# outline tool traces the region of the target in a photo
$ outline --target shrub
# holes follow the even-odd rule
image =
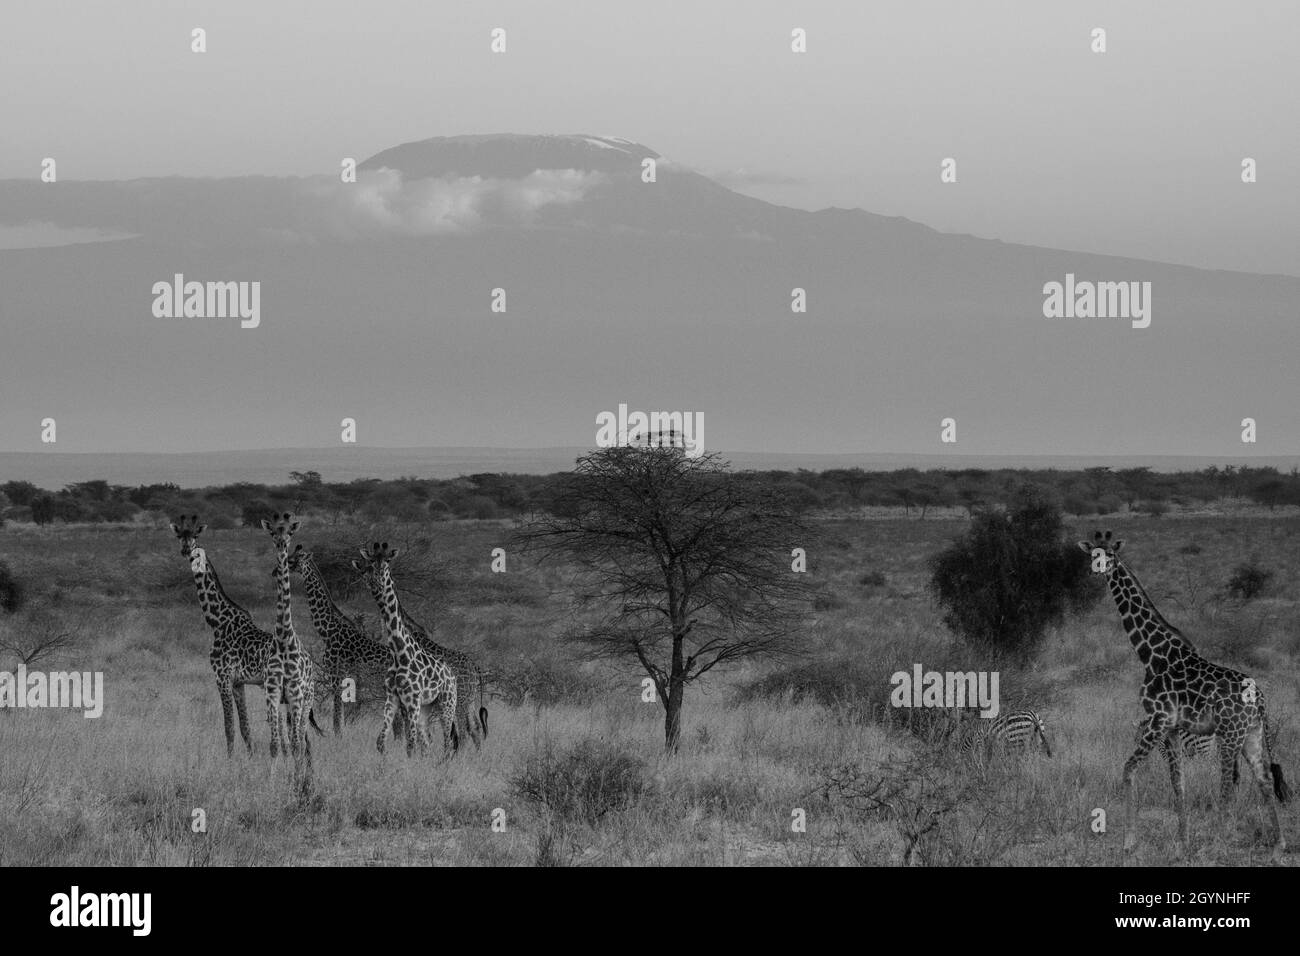
[[[25,592],[21,583],[13,574],[9,566],[5,562],[0,562],[0,607],[9,613],[16,613],[22,606],[25,600]]]
[[[1147,500],[1138,503],[1136,510],[1153,518],[1158,518],[1168,513],[1170,509],[1168,504],[1164,501],[1160,500]]]
[[[496,502],[484,495],[472,495],[457,504],[455,511],[458,517],[482,520],[496,519],[500,514],[500,510]]]
[[[972,645],[1007,651],[1023,660],[1038,646],[1048,625],[1060,624],[1068,610],[1081,610],[1096,599],[1099,590],[1091,584],[1087,555],[1063,538],[1064,528],[1059,510],[1038,489],[1028,488],[1018,492],[1009,511],[982,511],[973,521],[969,531],[930,560],[930,587],[944,611],[944,623],[955,633]]]
[[[879,571],[873,571],[865,574],[860,577],[858,582],[861,587],[882,587],[886,585],[887,580],[883,572]]]
[[[586,739],[558,753],[549,745],[541,752],[532,754],[509,780],[512,793],[542,809],[546,814],[564,823],[583,823],[593,827],[609,812],[625,809],[637,803],[644,789],[644,762],[619,746],[593,739]]]
[[[1230,595],[1246,600],[1251,600],[1260,594],[1274,576],[1274,572],[1262,569],[1252,562],[1240,564],[1235,570],[1227,583],[1227,589]]]
[[[1093,502],[1087,499],[1077,495],[1067,495],[1064,500],[1063,504],[1065,511],[1077,517],[1092,515],[1098,513],[1098,506]]]
[[[273,510],[271,505],[260,499],[255,499],[245,502],[241,509],[241,523],[244,528],[258,528],[260,520],[269,518]]]

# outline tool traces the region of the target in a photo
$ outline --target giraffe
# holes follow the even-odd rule
[[[298,544],[288,558],[290,572],[301,575],[307,595],[311,620],[325,648],[321,669],[333,707],[333,730],[337,736],[342,730],[342,680],[350,676],[360,683],[362,676],[369,678],[367,682],[382,687],[393,656],[390,646],[370,638],[361,626],[343,613],[335,603],[312,552]]]
[[[309,718],[316,730],[312,707],[315,698],[313,661],[295,633],[292,618],[288,549],[293,535],[300,525],[289,512],[260,520],[261,527],[271,535],[276,549],[277,561],[274,573],[277,581],[277,602],[274,644],[267,665],[265,686],[267,703],[267,717],[271,730],[271,755],[273,760],[283,746],[280,704],[286,704],[289,729],[289,748],[294,762],[295,780],[304,791],[310,786],[312,767],[310,742],[306,732]]]
[[[237,712],[240,734],[249,753],[253,752],[244,691],[245,684],[261,685],[265,683],[266,668],[273,642],[272,636],[256,626],[249,613],[226,595],[215,570],[204,549],[195,543],[207,525],[198,524],[198,515],[180,516],[170,527],[180,542],[181,555],[189,558],[200,606],[207,624],[213,632],[213,642],[209,657],[222,706],[228,756],[234,756],[234,717]]]
[[[486,678],[481,667],[469,654],[435,643],[427,629],[413,618],[398,602],[398,610],[409,635],[433,658],[445,661],[455,675],[457,684],[457,727],[463,726],[478,750],[488,733],[488,712],[484,702]],[[374,576],[367,574],[366,581],[376,602],[382,600],[378,583]],[[476,712],[470,712],[476,697],[479,705]]]
[[[1092,573],[1104,575],[1126,630],[1145,671],[1140,700],[1146,715],[1140,726],[1136,748],[1123,767],[1125,799],[1125,852],[1135,848],[1133,773],[1155,745],[1168,741],[1162,748],[1167,760],[1179,819],[1179,841],[1182,852],[1187,854],[1188,832],[1183,765],[1183,733],[1199,736],[1214,733],[1220,740],[1220,810],[1225,810],[1233,792],[1233,775],[1238,754],[1244,756],[1266,804],[1276,838],[1272,858],[1279,863],[1286,846],[1273,796],[1283,803],[1291,796],[1280,765],[1273,762],[1267,732],[1267,717],[1262,692],[1252,678],[1203,658],[1183,634],[1164,619],[1136,577],[1118,558],[1123,541],[1097,531],[1092,542],[1080,541],[1078,546],[1092,556]]]
[[[421,645],[411,638],[401,615],[389,567],[400,552],[376,541],[369,549],[359,549],[364,561],[353,561],[353,567],[377,582],[378,604],[392,652],[392,661],[385,679],[386,695],[384,719],[377,740],[377,749],[382,754],[397,711],[401,711],[406,722],[407,755],[411,755],[418,739],[422,755],[427,749],[427,735],[420,717],[422,705],[439,704],[442,727],[444,758],[450,748],[453,755],[459,745],[456,723],[457,688],[455,675],[445,662],[430,656]]]

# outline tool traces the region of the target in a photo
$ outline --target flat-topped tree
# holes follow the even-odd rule
[[[716,455],[690,456],[678,447],[612,447],[579,458],[575,469],[561,478],[544,510],[534,514],[518,536],[526,553],[562,560],[578,571],[580,602],[600,610],[599,621],[567,637],[598,657],[622,661],[650,676],[664,710],[665,746],[671,752],[678,747],[685,689],[712,671],[751,658],[783,658],[797,653],[796,633],[810,595],[806,574],[792,569],[792,549],[802,548],[815,557],[812,531],[781,491],[730,470]]]

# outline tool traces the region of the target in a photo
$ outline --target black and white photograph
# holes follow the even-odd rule
[[[28,919],[58,927],[148,927],[139,904],[110,905],[111,873],[144,868],[825,868],[1106,871],[1121,881],[1086,905],[1105,926],[1250,927],[1234,878],[1300,865],[1300,177],[1300,6],[1279,2],[532,1],[86,2],[7,4],[0,19],[0,681],[0,865],[86,873]],[[1171,867],[1223,876],[1170,882],[1153,902],[1139,874]]]

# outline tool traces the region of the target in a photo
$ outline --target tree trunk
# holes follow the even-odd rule
[[[684,695],[684,659],[683,652],[684,632],[675,628],[671,669],[668,682],[668,693],[665,702],[665,748],[668,753],[672,754],[677,752],[680,740],[681,726],[681,712]]]

